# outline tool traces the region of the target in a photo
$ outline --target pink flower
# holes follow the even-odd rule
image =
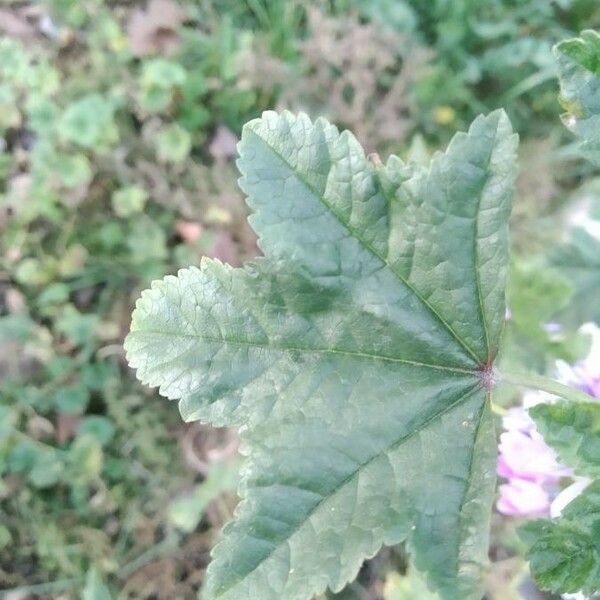
[[[526,410],[538,404],[555,402],[557,398],[547,393],[528,391],[523,396],[523,406],[509,409],[503,419],[504,432],[500,437],[497,471],[499,476],[506,478],[509,482],[500,486],[500,497],[497,503],[497,510],[504,515],[537,517],[550,515],[553,500],[560,506],[572,499],[582,490],[582,483],[578,481],[561,493],[559,483],[563,477],[573,477],[572,470],[560,464],[553,450],[547,446]],[[600,399],[600,329],[589,324],[581,329],[592,335],[592,348],[588,357],[572,366],[561,360],[556,363],[557,379],[567,385],[578,388],[592,396]]]
[[[560,478],[571,474],[571,470],[559,464],[556,459],[556,455],[553,450],[546,445],[543,439],[534,428],[527,433],[517,430],[511,430],[501,434],[499,447],[500,453],[497,471],[498,475],[511,479],[515,478],[535,482],[540,484],[557,482]]]
[[[502,420],[504,429],[510,431],[521,431],[527,433],[534,429],[535,429],[535,424],[529,415],[527,410],[522,407],[514,407],[507,410]]]
[[[500,486],[500,497],[497,503],[497,508],[500,513],[512,516],[544,516],[549,513],[550,503],[550,499],[548,494],[541,485],[534,482],[520,479],[513,479],[508,483]]]
[[[584,359],[579,361],[574,365],[570,365],[563,361],[557,361],[558,379],[563,383],[577,388],[596,398],[600,399],[600,329],[596,326],[590,323],[585,325],[581,328],[582,332],[590,335],[592,342],[591,348],[588,356]]]

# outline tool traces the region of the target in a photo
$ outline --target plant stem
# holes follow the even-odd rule
[[[83,582],[83,578],[70,578],[55,581],[22,586],[1,591],[9,596],[13,593],[15,597],[22,597],[22,595],[37,594],[50,594],[62,592],[71,589],[77,585],[81,585]]]
[[[558,382],[545,376],[532,373],[517,373],[497,372],[497,378],[498,382],[504,382],[520,386],[543,391],[560,397],[573,402],[593,402],[597,400],[580,390],[568,386]]]
[[[117,575],[119,579],[125,579],[142,567],[162,556],[170,553],[179,547],[178,544],[178,538],[174,535],[168,535],[167,537],[149,548],[136,558],[119,569]]]

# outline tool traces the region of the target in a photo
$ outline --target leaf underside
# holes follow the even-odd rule
[[[370,163],[355,138],[320,119],[312,123],[305,115],[267,113],[245,126],[239,148],[240,186],[247,193],[251,222],[265,256],[236,269],[210,259],[153,284],[138,301],[126,347],[128,360],[142,382],[159,387],[161,395],[178,400],[183,419],[239,426],[245,460],[236,517],[214,549],[203,596],[211,600],[306,600],[328,588],[337,591],[355,577],[364,559],[372,556],[383,546],[407,541],[417,568],[427,573],[429,585],[447,599],[480,599],[482,573],[486,564],[489,516],[495,484],[495,444],[485,376],[496,355],[505,311],[504,291],[507,256],[507,225],[513,188],[516,141],[505,114],[499,111],[475,120],[468,132],[456,134],[446,152],[435,155],[427,171],[392,156],[384,166]]]

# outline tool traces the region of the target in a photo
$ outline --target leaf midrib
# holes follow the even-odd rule
[[[392,267],[391,263],[366,240],[361,236],[359,231],[344,220],[343,215],[339,214],[314,187],[293,166],[281,153],[250,127],[246,126],[244,130],[251,133],[267,147],[294,175],[307,189],[312,195],[316,197],[349,233],[354,238],[368,251],[383,263],[398,280],[406,286],[409,290],[430,312],[445,328],[458,343],[477,364],[481,364],[482,360],[458,334],[452,327],[435,309],[417,290],[411,283]]]
[[[399,439],[395,441],[359,465],[349,474],[326,496],[319,500],[302,521],[281,541],[252,569],[226,587],[220,589],[214,599],[217,600],[257,570],[280,548],[282,544],[287,543],[300,529],[319,509],[324,503],[330,500],[350,482],[372,463],[384,455],[388,454],[428,427],[432,423],[471,399],[476,392],[482,389],[479,383],[470,388],[454,402],[429,417],[421,425]],[[480,411],[477,427],[479,427],[483,413]],[[464,489],[468,489],[470,482],[468,481]]]
[[[480,377],[480,371],[476,369],[468,369],[428,363],[384,355],[331,348],[321,348],[294,346],[285,346],[242,340],[235,340],[224,338],[215,338],[198,333],[185,333],[143,329],[141,330],[132,330],[130,335],[138,333],[142,334],[161,335],[175,338],[194,339],[204,342],[218,344],[262,348],[283,352],[296,352],[308,354],[329,354],[338,355],[405,364],[417,367],[427,368]]]

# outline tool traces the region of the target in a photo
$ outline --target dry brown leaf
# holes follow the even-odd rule
[[[193,244],[198,240],[203,231],[203,227],[201,223],[195,222],[191,222],[182,220],[178,220],[175,224],[174,228],[176,232],[184,241],[188,243]]]
[[[240,265],[241,263],[236,244],[231,233],[226,230],[219,230],[215,236],[215,241],[212,250],[208,254],[211,258],[215,258],[223,262],[236,266]]]
[[[150,0],[145,10],[139,9],[132,13],[127,26],[127,31],[131,48],[134,55],[140,57],[156,54],[171,55],[178,49],[180,41],[177,29],[186,19],[186,15],[182,8],[170,0]]]
[[[286,86],[280,108],[302,109],[313,114],[322,114],[339,125],[351,129],[367,150],[375,150],[385,144],[401,142],[407,135],[413,124],[410,88],[420,70],[429,57],[428,52],[403,35],[382,29],[373,23],[362,23],[357,16],[331,18],[313,6],[307,12],[310,37],[301,43],[300,49],[306,69],[302,76],[291,79]]]
[[[277,86],[284,86],[287,82],[289,78],[289,69],[285,62],[271,55],[264,42],[258,39],[254,39],[252,43],[241,52],[238,58],[238,79],[235,85],[240,89],[259,89],[264,94],[271,94]]]
[[[7,310],[11,314],[22,314],[26,312],[27,308],[26,299],[23,293],[14,287],[9,287],[5,293],[5,302]]]
[[[237,148],[238,138],[230,129],[220,124],[217,128],[209,147],[209,151],[212,157],[216,159],[226,159],[237,155]]]
[[[56,427],[56,439],[59,444],[63,444],[72,438],[73,438],[82,419],[81,415],[75,415],[63,413],[59,413],[57,418]]]
[[[186,464],[194,470],[206,476],[210,469],[210,465],[215,462],[221,462],[235,455],[239,446],[239,439],[235,430],[227,428],[212,428],[195,422],[187,428],[181,440],[182,451]]]
[[[49,419],[37,414],[33,414],[27,421],[26,425],[28,434],[34,439],[38,440],[53,436],[55,432],[54,426]]]
[[[4,9],[0,9],[0,33],[10,37],[22,39],[32,37],[36,34],[36,30],[27,20],[23,14]]]

